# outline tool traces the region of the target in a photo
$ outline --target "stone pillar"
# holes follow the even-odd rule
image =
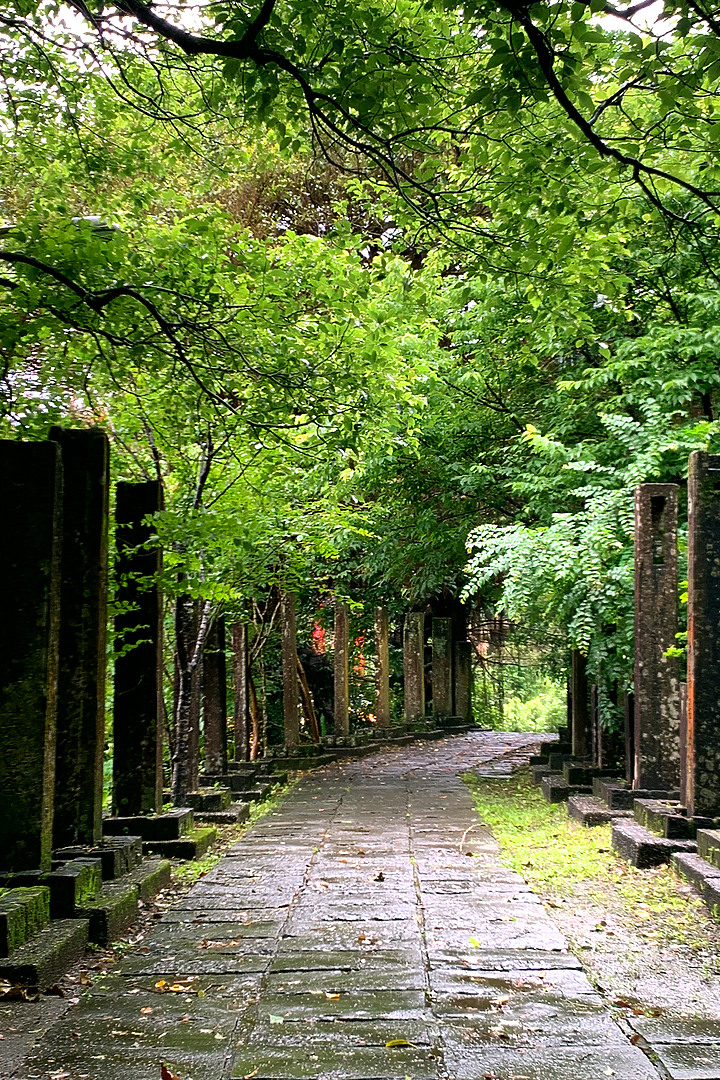
[[[295,594],[283,592],[281,600],[281,617],[283,686],[284,742],[291,747],[299,744],[299,725],[296,620],[296,605]]]
[[[158,481],[139,483],[118,482],[116,500],[116,599],[119,609],[115,621],[116,649],[120,653],[115,662],[114,708],[113,812],[123,816],[156,813],[162,805],[162,609],[159,578],[162,568],[162,555],[158,546],[146,550],[141,547],[153,537],[153,527],[143,519],[162,508],[162,488]]]
[[[334,706],[333,710],[335,735],[344,736],[349,735],[349,613],[348,604],[335,602],[334,613],[333,639],[334,675]]]
[[[589,690],[587,676],[587,661],[578,649],[572,649],[572,669],[571,682],[572,704],[572,757],[578,759],[588,759],[591,753],[592,723],[589,701]]]
[[[248,631],[247,624],[240,622],[234,622],[232,629],[234,697],[233,729],[234,733],[234,761],[249,761],[249,694],[248,671]]]
[[[375,612],[375,636],[376,656],[375,701],[374,710],[378,729],[387,729],[390,725],[389,657],[389,636],[388,613],[387,609],[383,607],[376,607]]]
[[[61,577],[59,667],[53,844],[56,849],[73,844],[93,845],[102,838],[103,761],[106,701],[108,528],[109,496],[109,444],[106,434],[98,428],[76,429],[53,428],[49,438],[60,445],[63,469],[63,520]]]
[[[404,692],[404,718],[406,722],[411,722],[425,717],[424,642],[425,612],[408,612],[405,617],[403,632]]]
[[[435,718],[453,716],[453,659],[452,620],[447,618],[432,617],[432,711]]]
[[[460,717],[467,723],[473,723],[473,679],[472,646],[470,641],[464,640],[455,642],[454,651],[455,658],[454,673],[454,715]]]
[[[634,787],[674,790],[679,784],[679,674],[677,658],[664,658],[664,651],[677,644],[678,612],[677,524],[678,490],[674,484],[642,484],[635,488],[635,641],[634,697],[635,703]]]
[[[687,763],[687,813],[714,816],[720,804],[720,456],[694,451],[690,456],[688,484],[689,520],[688,582]]]
[[[62,523],[62,473],[60,448],[55,442],[35,443],[0,441],[0,503],[4,515],[0,534],[0,561],[3,577],[3,617],[0,622],[0,860],[8,870],[51,869],[57,699],[60,585],[60,550]]]
[[[205,645],[202,674],[203,700],[204,772],[215,775],[224,775],[227,771],[227,682],[225,648],[225,618],[220,615],[211,629]]]

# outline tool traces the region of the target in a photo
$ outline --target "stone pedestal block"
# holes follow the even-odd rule
[[[390,726],[389,656],[389,636],[388,613],[387,609],[383,607],[376,607],[375,612],[375,636],[376,658],[375,691],[375,715],[378,728],[384,730]]]
[[[334,610],[333,642],[334,684],[334,704],[333,713],[335,734],[339,736],[345,736],[349,734],[349,615],[348,604],[336,602]]]
[[[677,527],[677,486],[670,484],[643,484],[635,488],[635,650],[634,695],[635,701],[634,786],[640,788],[677,788],[679,781],[680,758],[679,729],[680,720],[679,675],[677,659],[664,656],[668,648],[675,646],[678,620]]]
[[[3,569],[3,617],[0,622],[0,860],[7,870],[49,870],[51,862],[57,704],[62,510],[62,474],[60,448],[55,442],[35,443],[0,441],[0,505],[3,511],[3,526],[0,530],[0,563]]]
[[[720,806],[720,616],[720,456],[695,451],[690,457],[688,484],[689,514],[688,593],[687,809],[690,816],[712,812]]]
[[[412,722],[425,716],[424,646],[425,612],[408,612],[405,617],[403,632],[404,690],[404,718],[406,722]]]
[[[142,547],[152,541],[153,527],[145,519],[162,508],[162,491],[159,482],[149,481],[141,484],[118,482],[116,508],[116,596],[119,610],[115,620],[116,648],[120,654],[115,663],[114,711],[113,807],[115,813],[122,816],[155,813],[162,804],[162,618],[159,578],[162,567],[162,556],[158,547]]]
[[[54,823],[54,847],[64,847],[73,844],[92,845],[100,839],[102,832],[103,759],[105,720],[105,696],[107,653],[107,596],[109,480],[109,444],[106,434],[98,428],[72,430],[52,427],[49,438],[61,446],[64,479],[56,772]]]

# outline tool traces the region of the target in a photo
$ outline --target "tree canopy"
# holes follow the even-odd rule
[[[718,165],[716,146],[720,44],[715,13],[699,4],[516,3],[388,2],[145,5],[128,0],[118,5],[7,5],[0,15],[2,68],[0,345],[3,435],[42,438],[51,423],[103,424],[111,435],[117,476],[162,479],[167,507],[155,524],[166,552],[166,589],[235,611],[279,588],[406,608],[458,597],[588,653],[594,677],[628,686],[632,677],[632,487],[649,479],[684,483],[688,451],[717,445]]]

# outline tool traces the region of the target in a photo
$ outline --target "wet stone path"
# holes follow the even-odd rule
[[[532,750],[530,736],[480,733],[371,757],[307,775],[274,812],[262,819],[123,960],[116,973],[96,980],[85,997],[42,1037],[18,1075],[29,1080],[160,1080],[160,1061],[182,1080],[302,1080],[322,1077],[355,1080],[489,1080],[605,1080],[652,1080],[658,1072],[616,1025],[537,898],[520,877],[502,866],[495,841],[477,819],[470,795],[456,773],[471,766],[490,776],[505,773]]]

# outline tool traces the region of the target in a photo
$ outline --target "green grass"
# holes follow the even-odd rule
[[[611,848],[611,826],[585,828],[568,818],[566,804],[548,804],[537,786],[532,783],[529,771],[525,770],[503,780],[486,780],[469,773],[462,776],[473,795],[481,820],[489,826],[500,845],[504,863],[522,875],[544,900],[551,903],[578,897],[611,911],[650,942],[686,945],[701,949],[705,943],[703,930],[712,920],[703,903],[679,880],[669,865],[640,871],[616,857]]]

